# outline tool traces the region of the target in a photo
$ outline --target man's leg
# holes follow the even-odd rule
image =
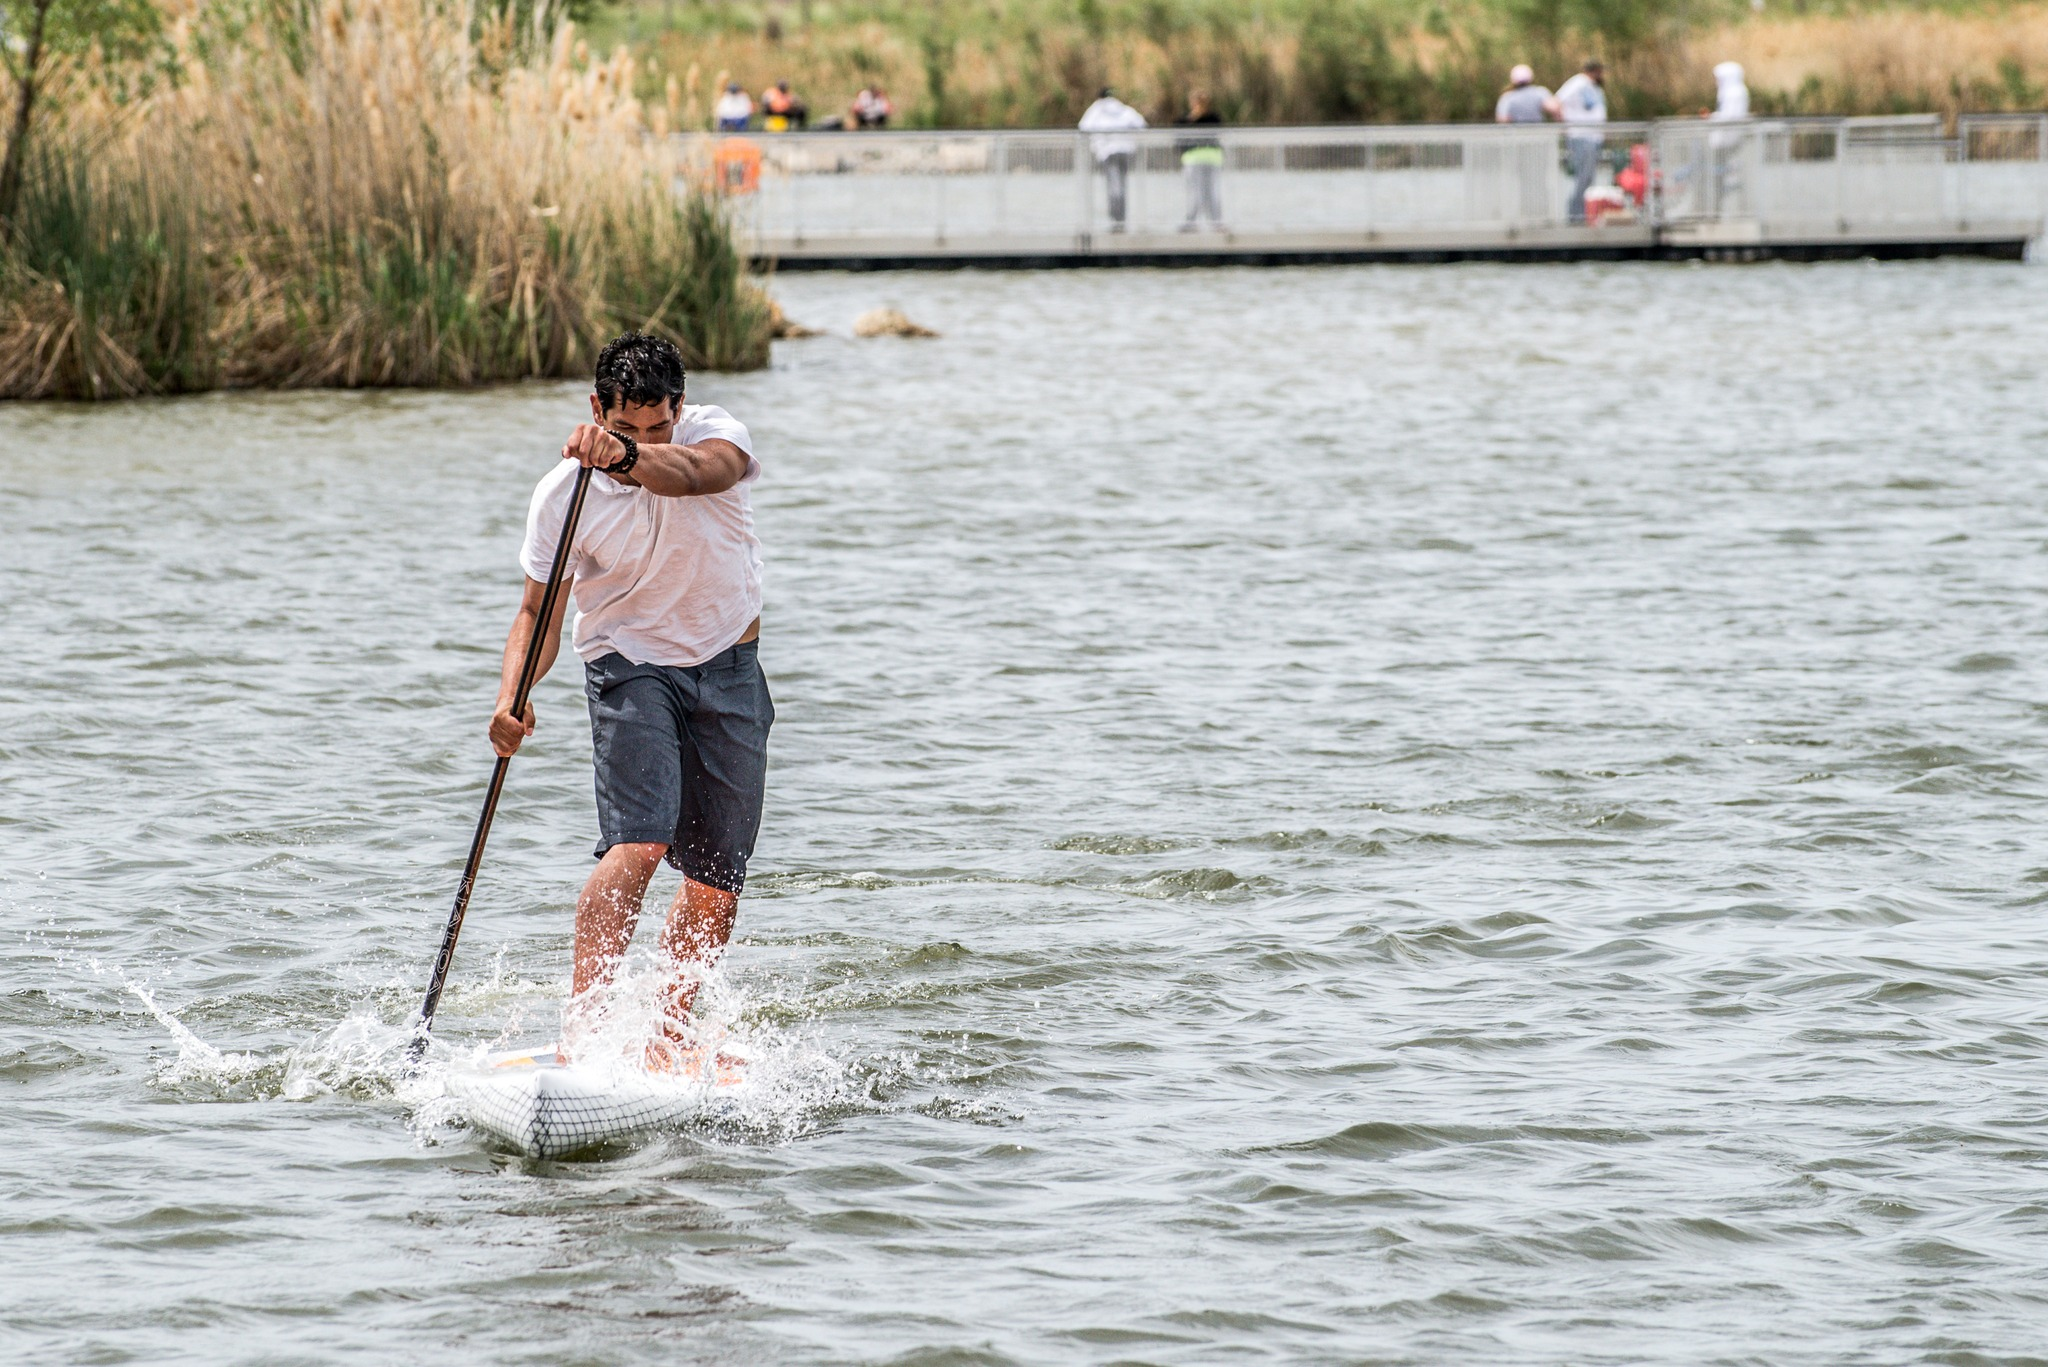
[[[679,1020],[694,1005],[699,965],[714,963],[730,939],[746,872],[760,824],[765,790],[767,738],[774,718],[773,704],[758,661],[757,643],[735,645],[730,653],[691,671],[699,677],[694,702],[687,716],[682,817],[670,858],[686,875],[665,927],[663,945],[677,965],[670,992],[670,1017]]]
[[[1214,228],[1220,232],[1222,225],[1220,201],[1220,178],[1221,166],[1203,166],[1203,195],[1205,212]]]
[[[660,666],[636,665],[615,654],[586,663],[586,695],[591,714],[597,807],[601,837],[595,851],[599,861],[577,904],[572,1009],[580,1013],[598,1005],[599,990],[609,984],[631,940],[651,876],[672,843],[682,806],[684,732],[681,701]]]
[[[624,843],[612,846],[600,860],[579,898],[575,923],[573,993],[579,996],[591,987],[609,983],[632,938],[648,885],[668,846],[660,843]]]
[[[1569,222],[1575,225],[1583,225],[1587,219],[1585,196],[1595,176],[1602,144],[1588,139],[1573,139],[1569,141],[1570,163],[1574,178],[1568,206]]]
[[[1105,159],[1104,168],[1107,181],[1109,211],[1113,229],[1120,230],[1125,226],[1127,210],[1127,180],[1130,158],[1127,154],[1113,153]]]
[[[672,904],[661,940],[662,947],[678,967],[669,992],[668,1012],[672,1022],[689,1014],[693,1007],[699,981],[689,966],[714,964],[729,941],[736,921],[738,894],[685,878]]]

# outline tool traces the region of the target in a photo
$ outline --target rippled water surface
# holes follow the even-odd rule
[[[772,575],[763,658],[779,703],[767,822],[720,1008],[776,1051],[770,1086],[744,1113],[573,1162],[508,1157],[393,1083],[390,1041],[418,997],[490,763],[484,736],[527,494],[583,402],[573,384],[454,395],[290,395],[0,411],[8,595],[0,617],[0,914],[5,916],[0,1339],[17,1360],[111,1363],[1784,1363],[2041,1361],[2048,1317],[2048,856],[2042,849],[2048,270],[1936,263],[786,277],[790,312],[835,335],[779,345],[774,370],[692,385],[751,424],[769,472],[756,497]],[[566,668],[542,687],[538,741],[517,763],[442,1022],[451,1047],[551,1030],[594,825],[582,701]],[[943,338],[853,341],[852,317],[894,303]]]

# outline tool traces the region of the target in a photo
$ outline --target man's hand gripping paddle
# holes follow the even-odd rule
[[[428,1046],[434,1016],[444,988],[494,816],[508,772],[510,756],[498,757],[418,1019],[407,1049],[408,1063],[417,1064]],[[547,580],[536,623],[528,644],[511,710],[514,718],[524,715],[540,658],[543,638],[552,622],[574,534],[594,467],[586,465],[578,470],[566,515]]]

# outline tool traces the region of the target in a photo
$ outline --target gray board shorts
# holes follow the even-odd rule
[[[738,644],[694,667],[633,663],[615,652],[585,663],[586,692],[592,724],[596,798],[601,836],[594,853],[598,858],[620,843],[666,843],[666,860],[693,881],[739,894],[761,821],[765,785],[767,740],[775,711],[758,658],[758,641]]]

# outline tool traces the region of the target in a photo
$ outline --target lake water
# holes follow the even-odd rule
[[[717,1010],[762,1050],[765,1085],[743,1111],[576,1162],[507,1156],[397,1080],[395,1044],[422,987],[491,761],[484,737],[527,495],[584,402],[567,383],[462,394],[310,394],[0,411],[8,686],[0,696],[0,913],[6,917],[1,1342],[12,1360],[54,1363],[2001,1363],[2048,1357],[2048,857],[2041,838],[2048,575],[2048,270],[1988,263],[1495,267],[783,278],[789,311],[834,335],[779,345],[772,371],[692,383],[751,424],[768,470],[755,498],[772,575],[762,656],[779,705],[766,826]],[[516,763],[441,1021],[450,1050],[551,1032],[567,980],[570,910],[594,834],[586,722],[571,668],[540,689],[540,734]],[[852,340],[853,316],[886,303],[943,332],[938,340]]]

